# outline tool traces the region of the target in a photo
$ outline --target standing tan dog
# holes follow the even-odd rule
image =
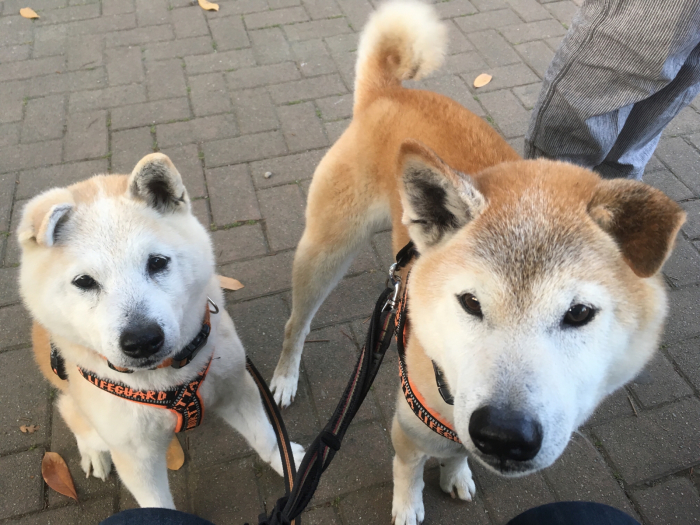
[[[401,88],[401,80],[421,78],[441,64],[447,32],[431,7],[415,1],[396,1],[383,5],[371,18],[359,41],[353,122],[317,167],[309,193],[305,231],[296,253],[293,271],[293,307],[272,385],[278,402],[288,406],[296,392],[300,357],[313,315],[348,267],[355,254],[379,225],[392,221],[394,253],[412,239],[420,255],[413,266],[407,290],[410,327],[405,358],[412,389],[436,418],[455,431],[462,444],[440,436],[416,417],[407,403],[399,398],[391,435],[395,449],[393,515],[396,524],[414,524],[423,520],[422,468],[428,455],[441,458],[441,488],[468,501],[476,491],[466,457],[468,452],[502,476],[524,475],[550,465],[564,450],[573,431],[586,420],[604,397],[634,377],[651,357],[660,335],[667,308],[665,288],[658,275],[684,219],[684,212],[661,192],[639,182],[601,179],[593,172],[569,164],[544,160],[524,161],[484,121],[450,99],[434,93]],[[438,392],[435,375],[439,375],[455,401],[449,405]]]

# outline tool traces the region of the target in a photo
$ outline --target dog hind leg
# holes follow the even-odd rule
[[[424,509],[422,493],[424,487],[423,470],[427,457],[423,452],[419,450],[401,428],[395,415],[392,427],[392,443],[396,453],[393,462],[393,483],[392,522],[396,525],[416,525],[422,522],[424,518]]]
[[[88,478],[91,472],[96,477],[105,481],[110,472],[112,463],[108,446],[84,417],[69,395],[61,395],[58,401],[58,407],[62,417],[75,436],[81,457],[81,467]]]
[[[440,487],[445,493],[450,494],[453,498],[458,497],[463,500],[470,502],[475,495],[476,489],[468,463],[467,455],[457,457],[440,459]]]

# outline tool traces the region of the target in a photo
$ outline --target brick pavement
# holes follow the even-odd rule
[[[0,377],[0,523],[90,524],[135,503],[113,473],[106,483],[81,476],[75,442],[53,407],[54,395],[31,361],[28,319],[16,292],[18,249],[12,236],[23,202],[48,186],[68,184],[97,172],[128,172],[142,155],[158,149],[170,155],[183,174],[200,220],[211,228],[221,273],[239,278],[247,287],[227,299],[245,346],[269,380],[276,361],[290,304],[290,274],[294,247],[302,232],[305,195],[314,166],[348,123],[351,114],[354,56],[358,34],[375,0],[220,0],[220,12],[207,14],[188,0],[0,0]],[[607,400],[554,466],[529,478],[502,481],[476,466],[477,499],[472,504],[457,503],[440,492],[435,462],[426,471],[426,523],[501,524],[520,511],[538,503],[566,499],[590,499],[623,508],[649,525],[700,523],[700,480],[692,472],[700,463],[700,253],[700,104],[686,108],[667,129],[645,179],[679,201],[690,214],[673,257],[664,268],[672,302],[667,332],[657,358],[636,381]],[[443,70],[420,85],[449,95],[494,125],[516,148],[522,148],[522,137],[546,68],[580,0],[451,0],[435,4],[449,25],[451,53]],[[303,358],[299,395],[285,415],[292,438],[307,444],[328,415],[354,359],[365,328],[362,322],[383,282],[390,257],[388,232],[379,232],[317,315],[312,337],[330,342],[309,344]],[[391,447],[388,431],[397,384],[394,359],[389,356],[334,465],[329,469],[306,515],[307,523],[328,524],[390,523]],[[281,480],[256,458],[238,434],[214,421],[184,437],[187,465],[170,476],[178,507],[222,523],[251,522],[281,494]],[[62,453],[72,469],[82,502],[80,506],[48,489],[40,478],[40,459],[45,449]],[[477,92],[469,84],[482,71],[495,75],[492,83]],[[27,2],[42,16],[38,21],[24,20],[17,13]],[[31,422],[40,426],[35,434],[21,434],[18,425]]]

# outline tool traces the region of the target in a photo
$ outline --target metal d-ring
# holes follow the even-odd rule
[[[219,312],[219,308],[218,306],[211,298],[207,297],[207,301],[209,305],[210,305],[214,308],[213,311],[210,307],[209,312],[213,314],[218,314]]]

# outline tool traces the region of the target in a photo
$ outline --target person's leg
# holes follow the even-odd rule
[[[700,46],[697,46],[691,53],[672,82],[649,98],[634,104],[614,145],[603,162],[593,169],[606,178],[620,177],[641,180],[646,165],[654,151],[664,129],[673,118],[694,99],[700,91]]]
[[[169,509],[157,508],[140,508],[123,511],[102,521],[99,525],[215,525],[204,519],[191,514]]]
[[[700,0],[587,0],[577,14],[549,68],[526,137],[525,155],[529,158],[544,157],[565,160],[591,168],[603,163],[614,146],[635,104],[660,91],[673,80],[700,39]]]
[[[618,509],[603,504],[590,502],[558,502],[544,505],[531,509],[517,516],[508,522],[507,525],[640,525],[638,521]]]

